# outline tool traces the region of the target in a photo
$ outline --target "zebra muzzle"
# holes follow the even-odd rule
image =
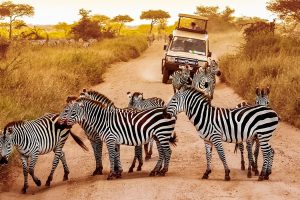
[[[4,157],[2,157],[0,161],[1,166],[3,164],[8,164],[8,160]]]
[[[205,82],[204,87],[207,88],[208,86],[208,82]]]

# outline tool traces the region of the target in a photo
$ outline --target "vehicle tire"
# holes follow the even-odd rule
[[[163,71],[165,63],[165,59],[162,59],[161,66],[161,72],[163,75]]]
[[[169,73],[167,69],[165,68],[164,67],[163,73],[163,77],[162,82],[166,84],[167,84],[167,83],[169,79]]]

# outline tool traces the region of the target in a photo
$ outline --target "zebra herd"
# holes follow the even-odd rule
[[[143,160],[143,144],[147,159],[151,158],[153,144],[155,140],[158,152],[158,160],[149,176],[163,176],[168,172],[172,151],[169,144],[176,145],[177,137],[174,131],[178,113],[185,112],[188,117],[195,127],[200,137],[204,140],[206,153],[207,168],[202,177],[207,180],[211,171],[212,147],[215,147],[224,166],[225,174],[225,180],[230,180],[230,170],[227,164],[222,142],[235,143],[237,148],[241,150],[241,169],[245,169],[243,153],[244,149],[243,142],[247,143],[249,165],[248,170],[248,177],[251,177],[251,169],[258,175],[257,164],[257,158],[260,147],[263,155],[263,165],[258,180],[267,180],[272,171],[274,152],[269,143],[279,120],[277,113],[268,106],[269,102],[268,96],[270,89],[256,89],[256,104],[241,103],[235,108],[228,109],[212,106],[213,92],[216,83],[215,76],[221,74],[217,64],[214,60],[209,65],[199,69],[192,79],[190,75],[191,70],[190,66],[183,66],[180,71],[173,74],[173,81],[174,95],[167,104],[161,99],[157,97],[144,99],[142,92],[126,93],[129,99],[128,108],[119,108],[106,96],[96,91],[84,89],[78,96],[69,96],[63,111],[59,114],[47,114],[35,120],[12,122],[6,125],[0,137],[1,164],[7,163],[14,146],[19,153],[23,164],[24,184],[22,191],[26,193],[28,186],[28,173],[31,175],[36,185],[40,187],[41,181],[34,175],[34,168],[39,155],[45,154],[51,151],[55,153],[50,174],[46,182],[46,186],[50,186],[57,165],[60,159],[64,168],[64,175],[63,180],[68,180],[69,169],[62,149],[67,139],[70,134],[83,149],[88,150],[80,138],[71,132],[71,127],[75,124],[79,124],[83,129],[92,146],[96,163],[96,168],[91,175],[101,175],[103,170],[102,159],[103,141],[108,149],[110,165],[110,172],[107,178],[109,180],[122,177],[123,170],[120,159],[120,145],[135,146],[133,160],[128,172],[133,172],[137,159],[139,163],[137,171],[142,170]],[[254,155],[255,159],[253,159],[252,145],[256,142]]]

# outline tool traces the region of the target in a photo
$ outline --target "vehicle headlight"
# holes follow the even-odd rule
[[[204,67],[208,65],[208,62],[204,61],[198,61],[198,66],[200,67]]]
[[[167,56],[166,57],[166,61],[169,62],[175,62],[175,57]]]

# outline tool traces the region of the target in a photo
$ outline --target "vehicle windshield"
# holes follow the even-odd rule
[[[206,55],[206,41],[197,39],[189,38],[175,36],[170,47],[171,52],[172,51],[179,52],[186,52],[194,54],[202,55]]]

